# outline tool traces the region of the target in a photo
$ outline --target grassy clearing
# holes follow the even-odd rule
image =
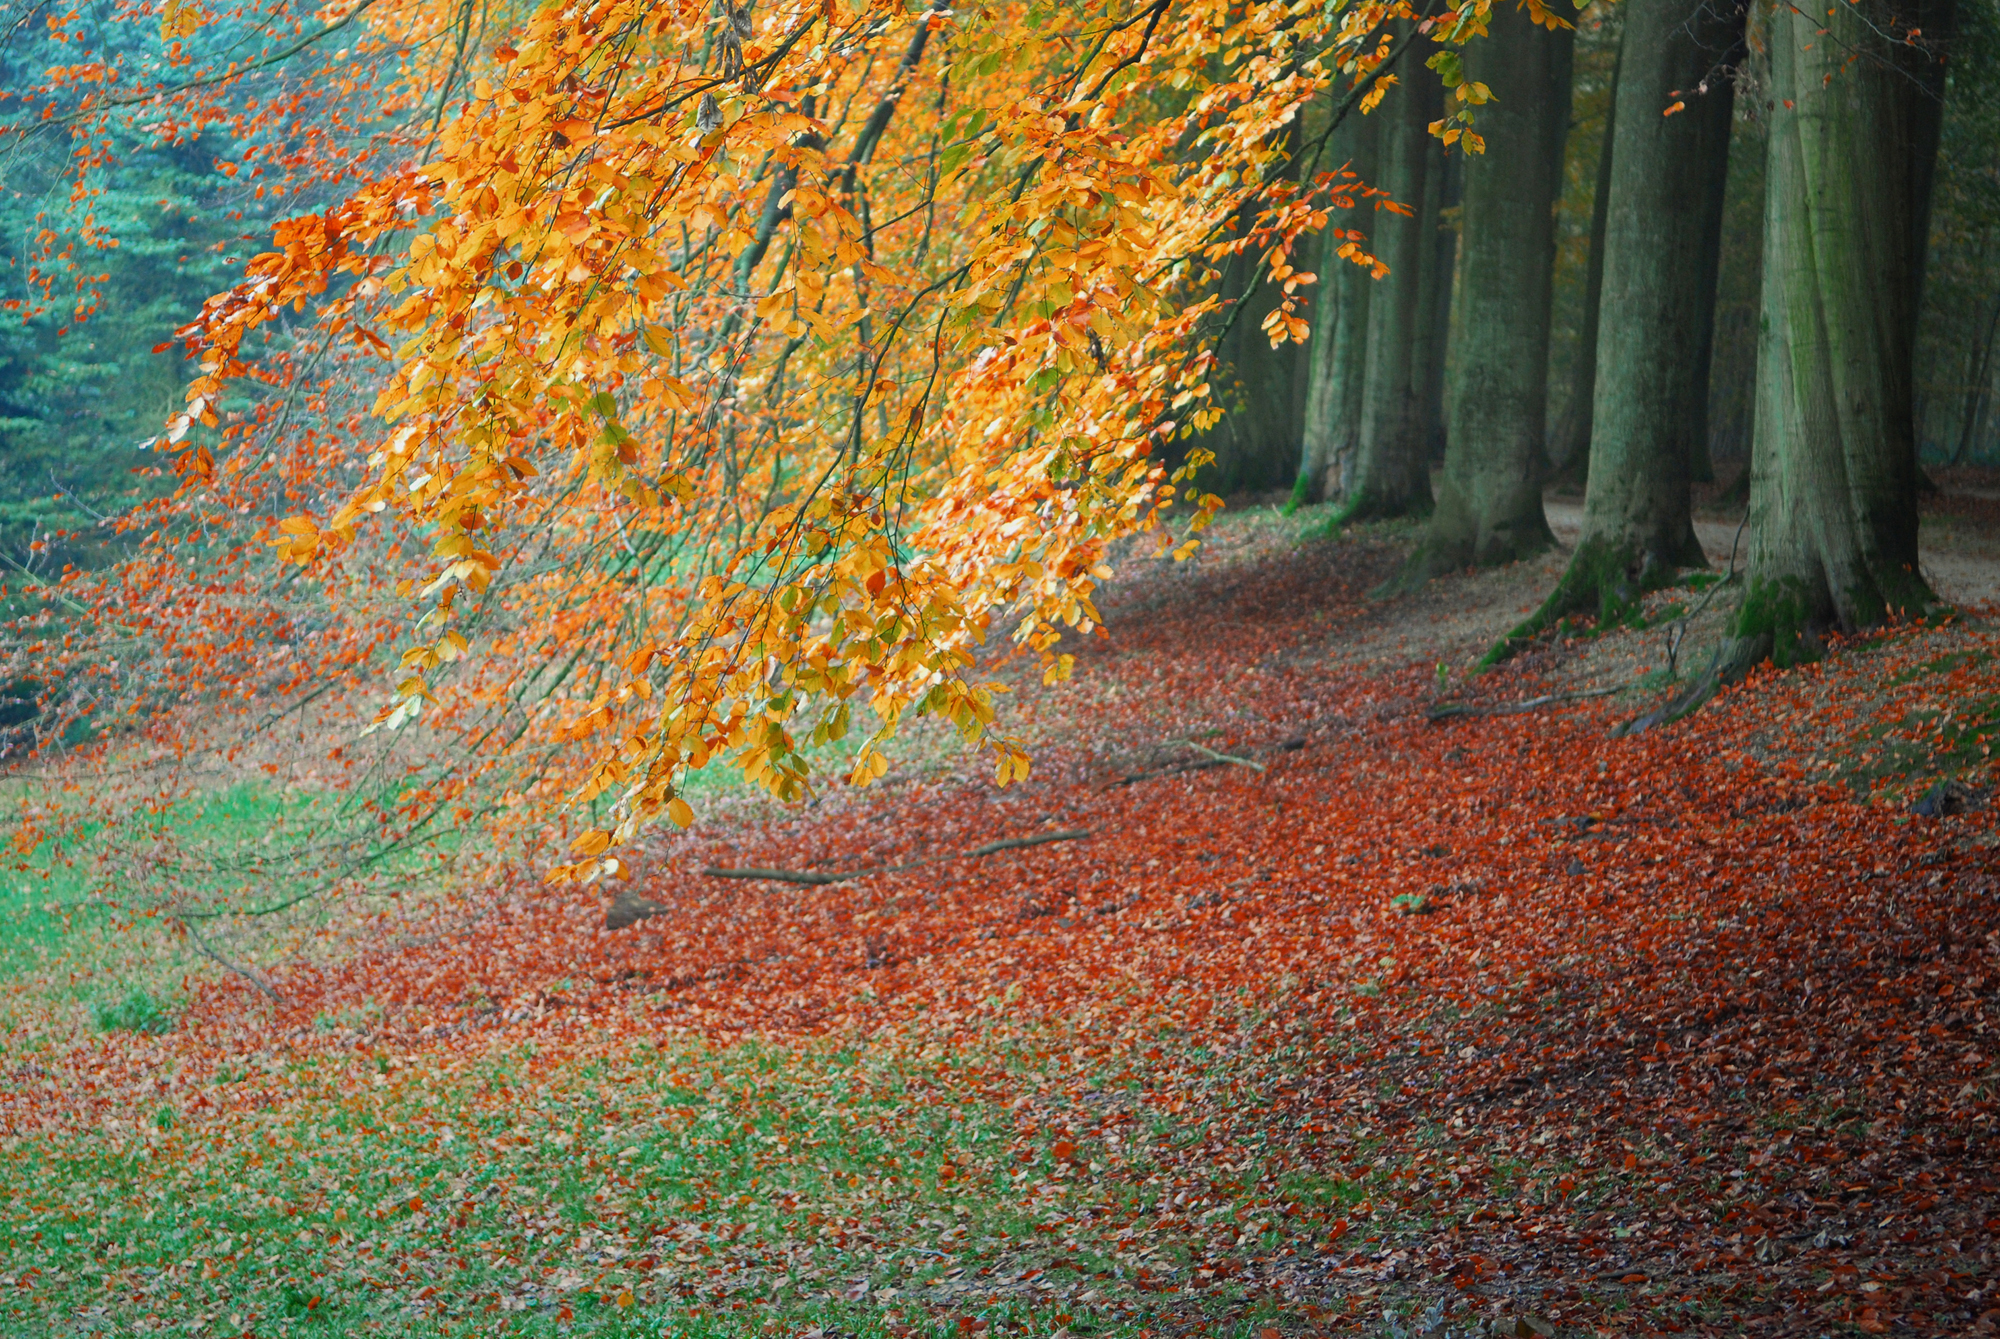
[[[15,789],[20,838],[0,867],[0,980],[11,989],[10,1007],[54,1006],[105,1030],[160,1027],[188,976],[216,970],[157,919],[159,912],[238,905],[265,889],[290,883],[310,856],[297,850],[302,835],[318,831],[319,797],[242,783],[152,810],[136,809],[107,822],[75,811],[59,787],[19,784]]]
[[[1299,1261],[1393,1170],[1369,1167],[1352,1177],[1281,1166],[1280,1149],[1233,1149],[1191,1182],[1183,1164],[1208,1127],[1144,1105],[1131,1071],[1080,1072],[1020,1038],[999,1037],[980,1051],[945,1056],[915,1044],[708,1047],[694,1040],[625,1039],[589,1048],[501,1044],[440,1073],[368,1049],[242,1064],[194,1087],[162,1075],[152,1109],[62,1138],[13,1139],[0,1154],[0,1218],[13,1284],[0,1311],[47,1334],[743,1334],[778,1325],[871,1335],[954,1334],[997,1326],[1013,1333],[1133,1333],[1158,1318],[1228,1310],[1231,1333],[1251,1334],[1278,1301],[1254,1262]],[[1180,1284],[1244,1278],[1191,1303],[1173,1297]],[[629,1022],[652,1026],[641,1003]]]

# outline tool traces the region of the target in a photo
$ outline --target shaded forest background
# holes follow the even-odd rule
[[[14,581],[102,560],[108,543],[105,520],[166,483],[144,444],[177,407],[192,369],[166,341],[263,246],[273,220],[310,209],[314,201],[269,192],[253,173],[223,172],[220,160],[243,156],[239,124],[212,123],[198,136],[159,141],[129,130],[93,147],[92,194],[73,194],[75,143],[58,133],[12,145],[0,159],[0,227],[8,255],[0,273],[0,561]],[[1917,357],[1918,441],[1926,466],[2000,464],[1994,342],[2000,330],[2000,20],[1991,2],[1962,5],[1951,57]],[[1575,411],[1575,365],[1584,342],[1592,217],[1621,23],[1620,8],[1599,4],[1577,17],[1574,82],[1558,220],[1549,380],[1550,470],[1563,474],[1566,427]],[[1742,474],[1751,444],[1763,209],[1764,131],[1755,96],[1738,96],[1735,107],[1709,400],[1710,481],[1727,484]],[[1226,440],[1210,486],[1236,492],[1289,488],[1298,469],[1298,451],[1228,450]],[[4,87],[24,88],[65,52],[48,32],[22,28],[0,53]],[[313,78],[310,60],[242,80],[239,96],[247,110]],[[1447,249],[1459,222],[1456,206],[1440,214]],[[58,289],[50,300],[43,276],[73,268]],[[1322,282],[1318,305],[1331,307],[1337,290]],[[1329,328],[1324,310],[1315,312],[1315,333]],[[287,146],[273,144],[268,157],[279,163]],[[1304,394],[1302,353],[1295,392]]]
[[[148,133],[146,117],[122,118],[85,139],[58,125],[0,149],[0,432],[0,555],[1,614],[20,612],[22,583],[106,559],[111,541],[107,521],[142,498],[172,490],[171,469],[145,445],[184,403],[184,387],[195,371],[172,334],[198,314],[205,300],[241,277],[243,262],[268,246],[273,221],[323,207],[328,189],[287,193],[278,185],[308,146],[286,142],[253,118],[258,109],[300,98],[322,71],[321,53],[309,49],[288,63],[242,76],[233,86],[232,115],[169,135]],[[0,107],[19,114],[48,69],[74,56],[63,27],[15,23],[0,50]],[[156,56],[160,35],[147,24],[111,24],[95,37],[106,60]],[[371,145],[362,113],[346,125],[339,102],[323,95],[342,160],[358,168]],[[236,36],[218,29],[191,37],[189,48],[224,47]]]

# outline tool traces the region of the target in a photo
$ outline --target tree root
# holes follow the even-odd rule
[[[1303,471],[1296,477],[1291,496],[1281,509],[1281,514],[1288,518],[1295,514],[1300,508],[1312,504],[1313,481],[1307,473]]]
[[[1558,630],[1569,617],[1595,610],[1598,628],[1606,628],[1631,622],[1640,610],[1644,596],[1673,584],[1681,568],[1625,545],[1615,545],[1601,537],[1588,538],[1579,546],[1555,589],[1532,615],[1495,644],[1478,663],[1481,670],[1493,668],[1528,648],[1545,634]]]
[[[1426,491],[1399,500],[1385,495],[1378,491],[1356,491],[1347,498],[1326,524],[1329,536],[1349,524],[1364,521],[1430,517],[1434,509],[1434,501]]]
[[[1674,723],[1695,713],[1723,686],[1740,681],[1756,665],[1771,656],[1772,638],[1767,634],[1732,637],[1719,644],[1707,668],[1660,706],[1614,728],[1612,737],[1627,737],[1640,734],[1657,726]]]

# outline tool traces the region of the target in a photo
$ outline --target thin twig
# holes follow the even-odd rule
[[[283,999],[275,989],[245,967],[229,961],[212,948],[190,922],[185,917],[176,917],[177,922],[192,941],[198,952],[227,971],[242,978],[275,1003],[284,1004]]]
[[[159,102],[186,92],[227,83],[259,70],[282,63],[320,41],[347,28],[363,15],[378,0],[362,0],[354,9],[315,32],[307,35],[267,57],[231,68],[219,74],[206,76],[132,95],[109,97],[62,116],[48,118],[48,123],[69,124],[95,115],[102,111]]]
[[[1679,619],[1668,637],[1667,652],[1669,679],[1677,679],[1678,652],[1685,638],[1692,620],[1699,614],[1718,591],[1734,584],[1738,575],[1735,564],[1741,537],[1750,515],[1747,504],[1732,541],[1727,575],[1709,587],[1700,600]]]

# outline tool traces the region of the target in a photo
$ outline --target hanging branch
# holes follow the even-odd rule
[[[284,1003],[283,997],[270,985],[259,976],[246,967],[228,960],[213,948],[192,923],[184,917],[176,917],[176,922],[200,954],[225,970],[243,979],[273,1002],[280,1004]]]

